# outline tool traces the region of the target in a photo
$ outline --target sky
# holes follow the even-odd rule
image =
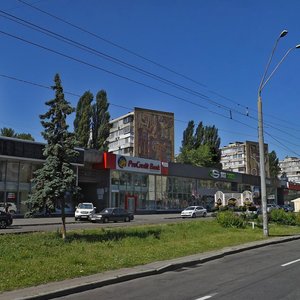
[[[292,49],[264,87],[262,93],[264,128],[264,140],[269,146],[269,152],[275,151],[280,161],[287,156],[300,157],[300,101],[300,77],[298,71],[300,67],[300,50],[294,47],[300,43],[300,30],[299,21],[300,1],[296,0],[121,0],[0,0],[0,43],[1,47],[0,70],[0,128],[7,127],[13,128],[17,133],[30,133],[36,141],[43,142],[39,116],[47,111],[46,101],[55,98],[51,88],[56,72],[60,75],[66,98],[74,108],[83,92],[89,91],[95,95],[102,89],[107,92],[111,120],[131,111],[136,107],[175,113],[175,154],[179,153],[184,130],[191,119],[197,126],[201,121],[206,126],[215,125],[218,130],[222,147],[237,141],[258,141],[258,123],[257,98],[259,85],[276,41],[282,31],[287,30],[288,34],[279,40],[266,79],[288,51]],[[72,131],[75,113],[67,119]]]

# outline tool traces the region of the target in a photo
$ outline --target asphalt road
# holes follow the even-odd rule
[[[158,275],[146,277],[91,290],[81,293],[71,295],[55,299],[84,300],[82,299],[133,300],[147,299],[156,300],[202,300],[206,299],[219,300],[234,300],[263,299],[265,300],[300,299],[300,287],[299,283],[300,273],[300,240],[288,242],[255,249],[245,252],[239,253],[188,268],[184,268]]]
[[[183,222],[191,219],[182,219],[179,214],[164,214],[142,215],[136,215],[133,221],[129,222],[105,223],[93,223],[86,221],[79,221],[75,222],[74,217],[70,217],[66,218],[66,224],[67,230],[82,229],[94,228],[105,227],[116,227],[133,226],[149,224],[162,224],[166,223]],[[22,219],[14,219],[13,224],[5,229],[0,229],[0,234],[11,233],[19,233],[39,231],[57,231],[61,226],[61,218],[57,217],[53,218],[44,218]],[[208,218],[196,218],[204,220]]]

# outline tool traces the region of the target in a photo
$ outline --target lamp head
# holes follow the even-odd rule
[[[288,31],[287,30],[283,30],[280,35],[280,39],[281,38],[287,35],[288,33]]]

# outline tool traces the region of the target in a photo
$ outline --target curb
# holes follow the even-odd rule
[[[42,300],[51,299],[81,292],[117,283],[128,281],[135,279],[154,275],[176,270],[181,268],[188,267],[218,259],[231,255],[249,250],[300,239],[300,235],[292,236],[275,238],[248,243],[243,245],[230,247],[217,251],[210,252],[183,257],[166,261],[153,262],[145,265],[111,271],[67,280],[59,282],[54,282],[47,284],[8,292],[0,293],[0,298],[3,300]]]

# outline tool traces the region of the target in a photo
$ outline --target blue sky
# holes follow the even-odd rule
[[[1,27],[0,31],[1,47],[0,72],[0,127],[11,127],[17,132],[31,133],[37,141],[42,141],[39,115],[46,112],[45,101],[54,98],[54,91],[40,86],[52,86],[55,73],[60,74],[67,100],[75,107],[80,95],[89,90],[95,95],[101,89],[106,90],[110,104],[109,110],[112,119],[128,112],[137,107],[173,112],[175,116],[175,153],[179,152],[183,132],[189,120],[194,120],[196,125],[201,121],[206,125],[214,125],[218,128],[222,147],[236,141],[257,140],[257,92],[260,81],[275,41],[282,30],[287,29],[289,34],[280,40],[271,67],[275,67],[287,50],[300,43],[299,15],[300,2],[296,0],[251,1],[245,0],[129,0],[41,0],[0,0]],[[300,156],[300,125],[298,121],[300,113],[300,86],[299,82],[300,48],[289,54],[262,92],[265,136],[265,142],[269,144],[269,151],[275,150],[280,160],[287,156]],[[15,22],[27,21],[55,34],[81,44],[88,52]],[[118,59],[119,65],[102,57],[100,53],[113,60]],[[73,115],[69,119],[70,129],[73,125]],[[40,10],[25,5],[22,1],[34,6]],[[140,72],[134,72],[133,67],[138,68]]]

